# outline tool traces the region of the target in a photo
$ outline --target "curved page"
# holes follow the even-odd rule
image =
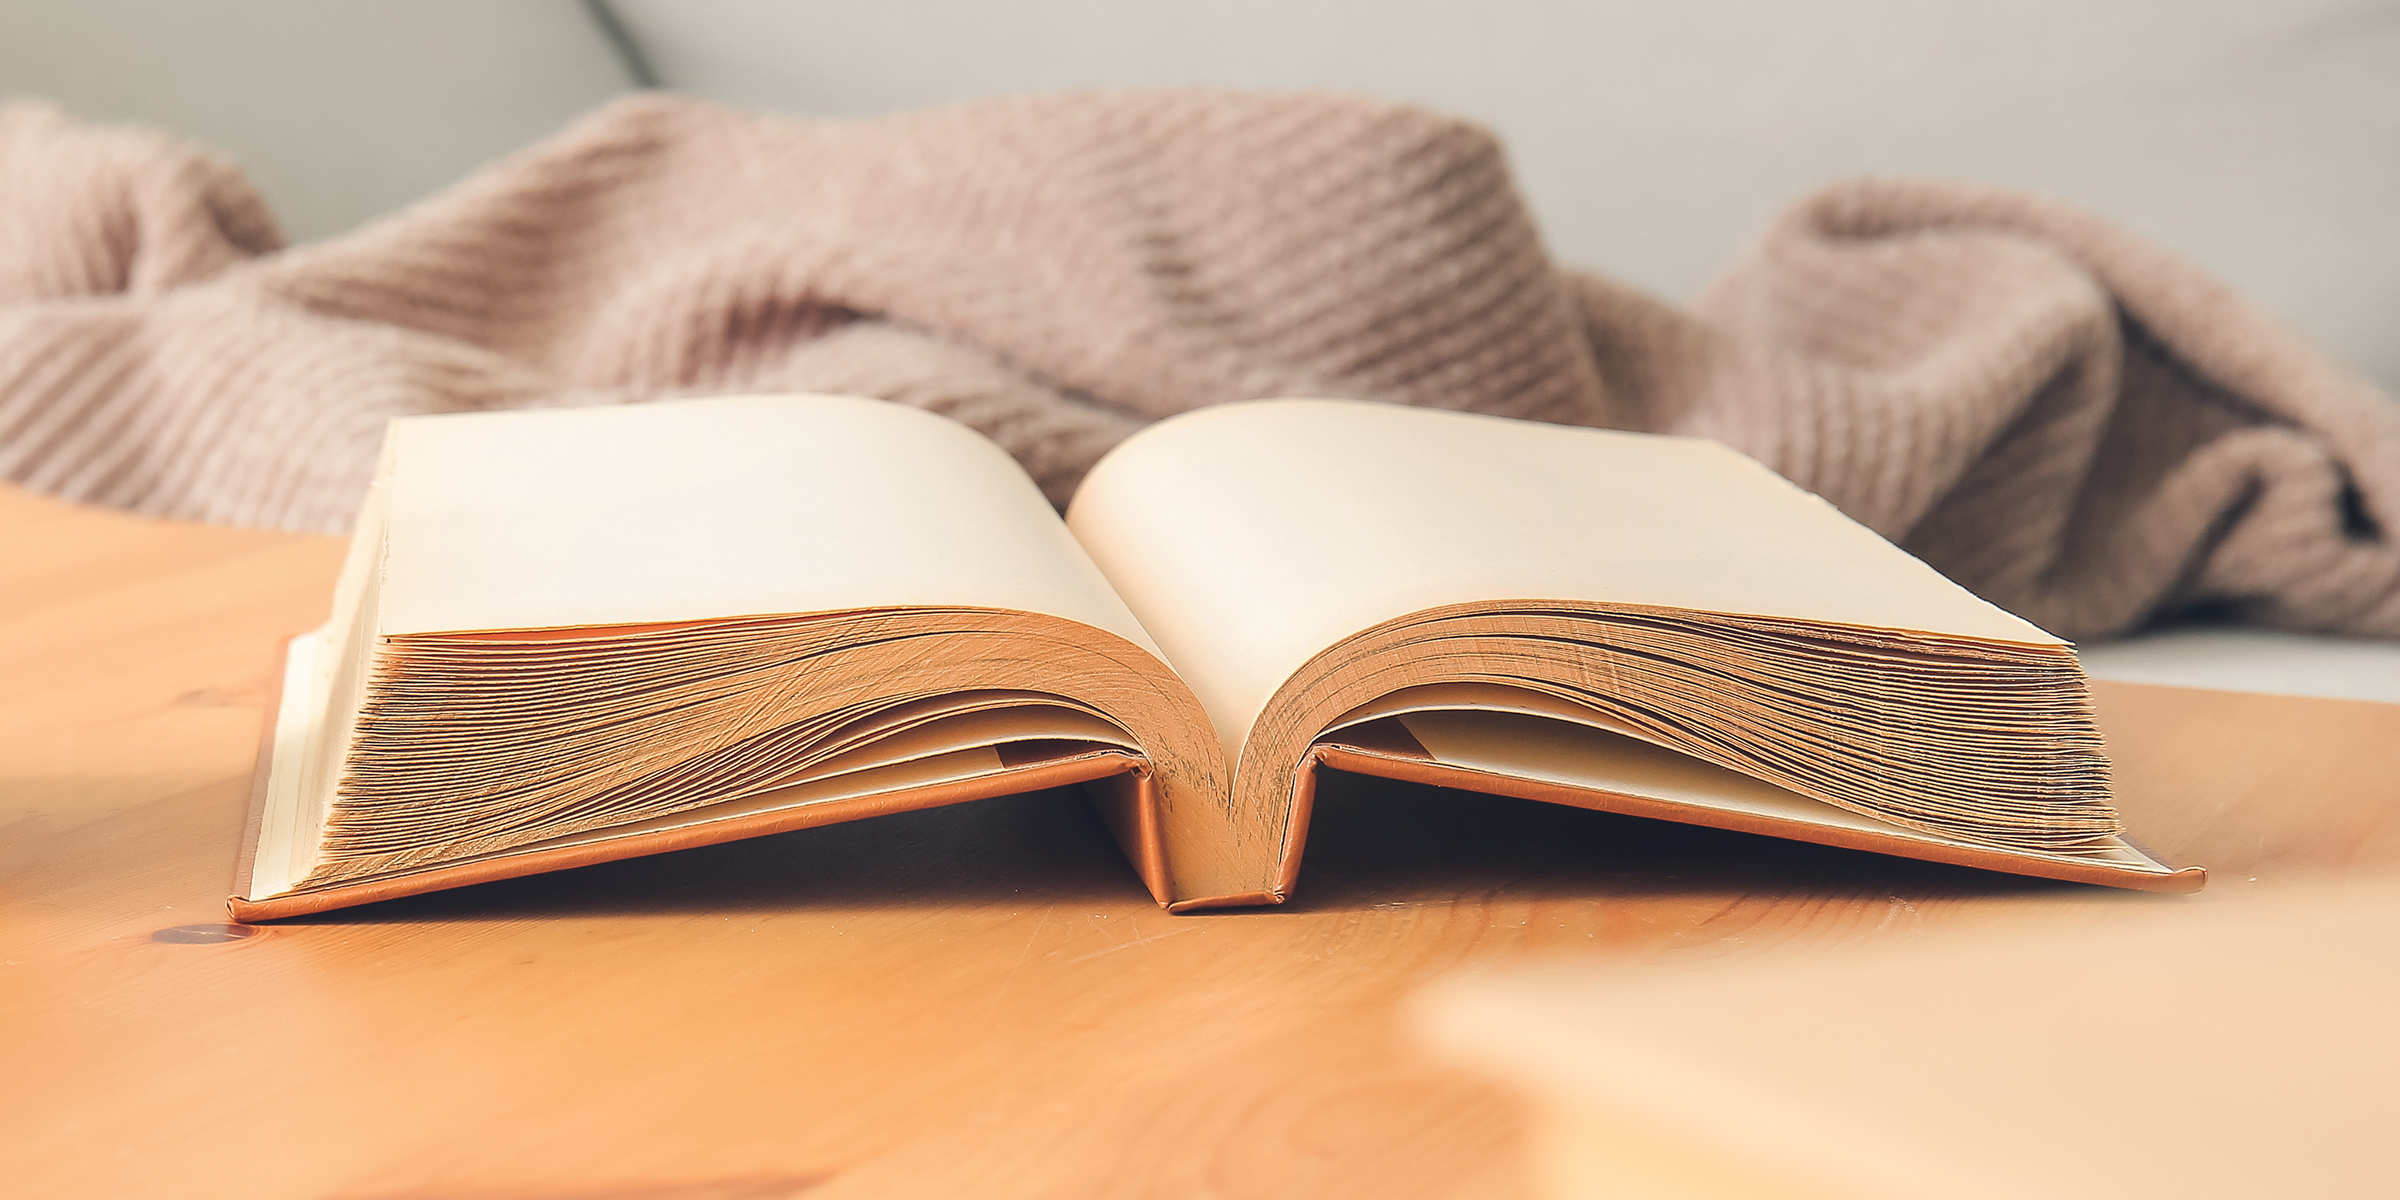
[[[410,418],[394,422],[324,641],[285,703],[306,708],[308,735],[277,739],[268,790],[283,806],[261,823],[260,868],[298,888],[327,888],[637,826],[802,778],[855,749],[903,736],[914,724],[988,708],[1067,706],[1104,720],[1136,740],[1159,775],[1144,804],[1211,830],[1226,784],[1195,701],[1029,479],[1006,453],[962,425],[896,404],[841,396],[751,396],[602,408]],[[1031,726],[1010,733],[1012,743],[1057,739]]]
[[[1071,507],[1067,523],[1204,705],[1233,763],[1270,697],[1312,657],[1345,638],[1396,617],[1444,606],[1555,598],[1926,632],[1964,639],[2062,647],[2062,641],[1975,596],[1749,458],[1712,441],[1543,425],[1461,413],[1346,401],[1292,399],[1219,406],[1171,419],[1131,437],[1094,468]]]
[[[387,453],[407,466],[392,476],[382,500],[385,530],[378,634],[405,634],[617,625],[898,606],[985,607],[1043,613],[1098,627],[1154,651],[1150,638],[1061,525],[1035,485],[1000,447],[949,419],[889,402],[836,396],[746,396],[652,404],[445,416],[394,421]]]

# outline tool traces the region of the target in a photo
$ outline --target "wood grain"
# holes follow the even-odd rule
[[[1281,909],[1170,917],[1156,909],[1086,803],[1064,792],[1011,797],[459,890],[279,924],[233,940],[157,940],[156,930],[219,923],[275,640],[319,619],[337,566],[338,540],[170,525],[0,491],[0,1050],[0,1155],[11,1194],[558,1200],[887,1196],[1518,1196],[1522,1113],[1498,1090],[1411,1054],[1395,1029],[1397,1006],[1426,978],[1476,964],[1603,956],[1668,972],[1977,923],[2083,922],[2124,905],[2223,904],[2289,880],[2386,876],[2400,866],[2399,707],[2108,685],[2101,699],[2132,831],[2163,856],[2216,869],[2210,891],[2185,899],[2056,884],[1523,802],[1333,776],[1324,789],[1296,902]]]

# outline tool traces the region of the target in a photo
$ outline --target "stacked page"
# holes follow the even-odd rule
[[[1273,401],[1206,409],[1137,434],[1094,469],[1063,524],[1007,455],[962,426],[901,406],[841,397],[743,397],[600,409],[414,418],[395,422],[327,627],[292,644],[234,909],[255,919],[883,812],[1075,782],[1088,784],[1153,894],[1175,909],[1280,900],[1296,883],[1316,769],[1334,767],[2071,879],[2188,889],[2201,877],[2153,862],[2119,838],[2088,690],[2070,646],[1978,599],[1748,459],[1715,444],[1340,401]]]

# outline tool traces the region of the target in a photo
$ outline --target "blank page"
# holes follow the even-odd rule
[[[1279,400],[1211,407],[1152,426],[1112,451],[1091,473],[1070,510],[1067,522],[1205,705],[1232,756],[1274,691],[1311,657],[1346,637],[1392,618],[1440,606],[1523,599],[1561,599],[1742,614],[2058,646],[2060,640],[1979,598],[1746,456],[1711,441],[1553,426],[1470,414],[1347,401]]]
[[[384,501],[388,531],[379,630],[384,635],[630,624],[888,607],[971,606],[1044,613],[1090,624],[1150,649],[1150,640],[1071,537],[1033,483],[1004,451],[971,430],[937,415],[882,401],[831,396],[752,396],[593,408],[408,418],[393,422],[388,451],[397,460]]]

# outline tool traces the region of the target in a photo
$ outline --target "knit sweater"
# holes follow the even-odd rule
[[[1096,457],[1141,424],[1212,402],[1278,395],[1340,396],[1719,439],[1757,458],[1993,601],[2070,638],[2103,635],[2202,605],[2283,626],[2400,637],[2400,407],[2218,282],[2098,217],[2032,196],[1929,181],[1853,181],[1801,199],[1689,309],[1551,262],[1488,132],[1447,116],[1355,97],[1163,91],[1021,97],[851,123],[760,116],[660,94],[625,99],[403,213],[328,242],[282,249],[271,214],[235,168],[157,132],[86,125],[38,104],[0,108],[0,478],[66,498],[197,520],[308,530],[344,529],[362,497],[384,421],[397,415],[744,391],[829,391],[878,397],[955,416],[998,441],[1062,504]]]

